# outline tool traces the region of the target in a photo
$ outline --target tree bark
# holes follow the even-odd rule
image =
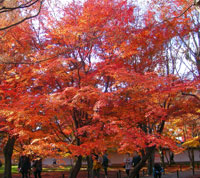
[[[167,149],[165,154],[164,154],[167,164],[170,165],[170,149],[168,152]],[[168,157],[169,155],[169,159]]]
[[[76,162],[75,166],[73,166],[69,176],[69,178],[76,178],[79,172],[82,165],[82,156],[78,156],[78,158]]]
[[[154,161],[155,156],[154,152],[155,154],[154,150],[149,157],[148,160],[148,175],[152,175],[153,171]]]
[[[87,168],[88,174],[88,178],[92,178],[92,174],[93,176],[92,172],[92,168],[93,164],[92,157],[91,156],[87,156]]]
[[[194,149],[192,148],[188,148],[188,153],[190,161],[190,165],[192,169],[193,175],[195,174],[195,166],[194,153]]]
[[[140,170],[143,166],[144,168],[145,163],[150,156],[151,156],[152,152],[154,152],[155,148],[155,146],[151,147],[146,148],[146,152],[145,153],[142,157],[141,161],[135,166],[129,177],[130,178],[135,178],[137,174]]]
[[[165,168],[164,155],[163,148],[160,147],[159,151],[161,163],[163,168]]]
[[[194,154],[194,150],[193,147],[191,151],[192,153],[192,166],[193,176],[195,173],[195,161]]]
[[[11,173],[12,167],[12,157],[14,146],[16,139],[13,137],[11,137],[9,136],[8,140],[3,150],[4,154],[5,163],[4,174],[4,178],[12,178],[12,171]]]

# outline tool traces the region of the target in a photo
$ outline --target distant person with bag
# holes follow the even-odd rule
[[[28,157],[24,155],[22,155],[19,160],[18,167],[19,172],[22,174],[22,178],[29,178],[29,174],[31,169],[31,163],[29,157]]]
[[[94,156],[93,165],[93,178],[95,177],[100,178],[100,176],[101,162],[102,162],[100,157],[97,155]]]
[[[161,178],[162,172],[164,172],[160,164],[159,163],[155,163],[154,165],[153,172],[154,178]]]
[[[130,170],[132,166],[132,158],[130,157],[130,153],[128,153],[127,152],[126,157],[124,160],[124,166],[127,176],[129,176]]]
[[[33,163],[32,167],[33,173],[35,178],[41,178],[42,166],[42,159],[39,157],[37,157],[34,161],[33,159]]]

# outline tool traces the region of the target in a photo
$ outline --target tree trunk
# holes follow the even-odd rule
[[[92,174],[93,176],[92,171],[93,164],[92,157],[91,156],[87,156],[87,168],[88,174],[88,178],[92,178]]]
[[[170,165],[175,164],[174,157],[174,153],[172,152],[170,152]]]
[[[148,175],[152,175],[153,171],[154,161],[155,156],[154,152],[155,154],[154,150],[149,157],[148,160]]]
[[[75,166],[73,166],[69,176],[69,178],[76,178],[79,172],[82,165],[82,156],[78,156],[78,158],[76,162]]]
[[[194,154],[194,150],[193,147],[191,151],[192,153],[192,166],[193,176],[195,173],[195,165]]]
[[[129,177],[130,178],[135,178],[137,174],[140,170],[143,166],[144,168],[145,163],[150,156],[151,156],[152,152],[154,152],[155,148],[155,146],[151,147],[146,148],[146,152],[145,153],[142,157],[141,161],[135,166]]]
[[[200,56],[199,51],[197,55],[196,53],[196,57],[195,57],[197,69],[199,75],[200,77]]]
[[[167,149],[164,155],[164,156],[166,160],[168,165],[170,165],[170,149],[168,152]],[[169,155],[169,160],[168,158]]]
[[[194,171],[195,167],[194,154],[194,149],[192,148],[188,148],[188,153],[190,161],[190,165],[192,169],[193,175],[195,174],[195,169]]]
[[[160,147],[159,152],[160,156],[161,164],[164,170],[165,167],[164,154],[163,148]]]
[[[11,137],[9,136],[8,140],[3,150],[4,154],[5,163],[4,174],[4,178],[12,178],[12,171],[11,173],[12,167],[12,157],[15,141],[16,139],[13,137]]]

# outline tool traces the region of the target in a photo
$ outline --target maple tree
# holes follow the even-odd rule
[[[1,132],[3,137],[1,147],[4,152],[5,162],[5,166],[4,177],[11,177],[11,159],[14,147],[15,142],[19,140],[18,137],[23,135],[22,141],[24,138],[28,139],[27,134],[22,135],[23,131],[20,128],[16,129],[19,125],[16,124],[16,121],[19,121],[22,116],[20,110],[15,108],[20,96],[27,92],[28,88],[26,87],[31,87],[30,84],[32,83],[26,83],[24,77],[26,76],[30,66],[20,66],[25,62],[30,62],[31,60],[29,55],[34,51],[36,51],[34,40],[34,35],[33,31],[28,23],[24,23],[23,26],[17,26],[5,32],[1,32],[1,39],[0,37],[1,44],[0,57],[1,77],[0,75],[1,81],[0,91],[1,95]],[[23,123],[21,119],[21,126],[23,126]]]
[[[166,128],[168,136],[169,135],[171,134],[174,139],[179,141],[183,143],[182,145],[184,149],[187,149],[190,162],[191,166],[193,169],[193,174],[194,172],[195,163],[194,154],[194,148],[198,145],[199,125],[198,118],[199,120],[199,104],[198,99],[193,97],[194,96],[187,96],[187,102],[184,101],[186,100],[184,95],[183,95],[178,99],[183,101],[181,105],[179,105],[179,109],[178,113],[180,113],[173,118],[171,118],[169,123]]]
[[[129,38],[129,43],[127,44],[119,41],[126,39],[127,35],[122,29],[124,28],[123,23],[118,23],[122,26],[117,26],[116,29],[120,34],[123,38],[119,38],[119,36],[115,37],[113,27],[112,25],[112,31],[110,31],[110,24],[107,25],[104,20],[104,26],[103,30],[107,33],[107,31],[109,35],[98,36],[99,39],[101,39],[100,44],[97,40],[97,52],[94,54],[99,55],[99,59],[103,61],[107,58],[109,59],[105,62],[101,62],[103,66],[113,66],[112,59],[114,62],[118,61],[117,68],[125,64],[119,60],[130,61],[130,63],[135,60],[135,57],[141,58],[143,59],[141,63],[137,63],[137,65],[125,65],[129,71],[133,66],[136,71],[140,71],[140,73],[144,73],[146,69],[147,70],[153,71],[156,65],[156,61],[151,61],[152,59],[145,59],[150,62],[148,62],[146,66],[144,65],[146,61],[142,57],[144,56],[139,55],[136,49],[142,44],[144,48],[148,45],[145,43],[141,43],[145,40],[139,41],[141,40],[136,41],[137,37],[143,33],[149,39],[148,33],[149,34],[147,30],[141,30],[140,28],[140,33],[135,35],[132,39]],[[84,33],[84,36],[82,38],[82,33],[86,31],[91,25],[86,23],[88,21],[84,21],[83,20],[84,24],[78,22],[79,13],[73,17],[69,16],[73,19],[69,20],[67,14],[64,19],[68,19],[66,21],[68,26],[63,25],[65,29],[69,28],[78,31],[66,31],[60,29],[56,29],[56,33],[53,34],[53,43],[55,40],[58,45],[50,45],[49,47],[55,50],[61,47],[61,55],[65,49],[72,50],[75,42],[75,47],[79,49],[79,51],[73,54],[73,57],[80,55],[80,61],[84,64],[84,54],[82,57],[80,54],[82,47],[86,46],[79,46],[86,40],[86,45],[88,41],[91,42],[92,40],[87,39],[87,33]],[[111,76],[104,74],[97,78],[102,78],[100,85],[104,88],[106,92],[114,90],[113,87],[115,80],[113,80]],[[150,57],[157,54],[158,48],[162,42],[158,44],[154,42],[157,48],[154,46],[145,51],[144,57],[151,53]],[[90,19],[89,23],[92,23],[93,21],[92,17],[88,17],[89,12],[86,17]],[[77,6],[72,8],[69,10],[78,10]],[[130,28],[131,32],[135,31],[136,33],[137,29]],[[134,50],[129,48],[129,44],[130,45],[134,46]],[[82,83],[78,82],[78,87],[80,87]],[[68,25],[73,25],[77,25],[73,28]],[[100,4],[95,2],[95,7]],[[79,75],[79,79],[83,79],[81,75]],[[113,70],[112,67],[108,68],[109,70]],[[66,37],[61,39],[59,36]],[[80,43],[76,44],[77,39]],[[102,71],[102,69],[98,68],[99,71]],[[123,73],[123,77],[125,77],[125,73]],[[129,16],[129,21],[132,18]],[[86,25],[86,30],[83,30]],[[81,26],[81,31],[78,30]],[[156,35],[153,32],[152,36]],[[151,50],[156,49],[155,52]],[[164,41],[168,38],[167,38],[162,40]],[[119,83],[123,83],[121,80]],[[90,27],[90,32],[92,29]],[[68,43],[68,38],[70,40]],[[143,38],[144,40],[144,35]],[[69,42],[69,47],[68,45]]]
[[[199,26],[199,14],[192,6],[189,6],[190,2],[192,5],[192,1],[176,1],[177,4],[165,2],[161,2],[161,7],[167,7],[165,11],[161,12],[162,16],[159,17],[161,22],[156,22],[157,24],[164,23],[168,24],[168,29],[164,28],[164,31],[168,30],[174,33],[174,36],[169,38],[165,45],[166,49],[163,53],[165,60],[164,62],[166,66],[166,74],[172,73],[180,75],[182,78],[186,77],[191,79],[192,78],[197,79],[197,84],[199,77],[199,54],[198,37],[199,31],[197,26]],[[199,102],[198,97],[198,92],[195,91],[182,93],[184,98],[183,101],[188,99],[184,97],[195,97],[193,98],[197,103]],[[194,122],[192,118],[195,117],[193,112],[191,117],[190,114],[182,116],[193,123]],[[173,122],[172,123],[180,122],[181,114],[180,112],[179,118]],[[192,111],[188,108],[185,108],[188,113]],[[180,129],[180,125],[174,133],[179,133],[177,130]],[[193,129],[198,129],[198,123]],[[183,71],[181,66],[185,66]],[[188,101],[187,105],[190,105],[190,101]],[[193,110],[197,110],[196,106]],[[171,11],[169,14],[168,11],[169,10]],[[172,7],[175,5],[176,8]],[[173,16],[171,12],[173,12]]]
[[[193,83],[189,80],[182,80],[177,76],[169,75],[177,73],[169,70],[172,63],[172,70],[176,65],[172,58],[168,62],[165,47],[170,45],[178,37],[186,37],[191,31],[196,32],[189,20],[184,17],[169,19],[168,12],[172,10],[175,17],[183,11],[174,11],[174,6],[185,6],[185,1],[162,2],[155,1],[153,5],[157,3],[162,7],[166,7],[155,16],[157,11],[153,8],[146,12],[141,19],[136,15],[137,6],[126,1],[102,0],[104,1],[88,0],[83,3],[73,2],[63,9],[63,16],[56,20],[46,11],[41,14],[42,19],[38,19],[42,28],[42,40],[37,38],[40,34],[35,33],[28,23],[23,23],[23,26],[17,26],[6,33],[2,32],[1,65],[2,70],[1,89],[2,96],[9,94],[9,97],[2,97],[1,102],[2,107],[1,114],[2,118],[1,125],[8,124],[10,129],[8,133],[17,137],[16,148],[21,149],[20,144],[24,143],[22,147],[28,153],[44,154],[43,149],[47,150],[45,156],[58,154],[62,156],[77,157],[76,163],[71,172],[70,178],[77,177],[84,156],[90,157],[93,153],[98,154],[109,148],[115,148],[120,152],[130,152],[137,151],[142,153],[142,160],[129,176],[133,177],[140,170],[153,151],[161,146],[166,146],[173,150],[177,148],[172,136],[163,132],[167,122],[177,122],[177,118],[190,113],[189,109],[182,106],[180,111],[180,106],[184,102],[185,106],[191,102],[183,93],[188,95],[197,90],[198,81]],[[158,25],[158,17],[164,21]],[[4,127],[0,129],[4,131],[9,127]]]

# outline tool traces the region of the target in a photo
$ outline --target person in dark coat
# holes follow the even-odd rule
[[[28,178],[29,176],[30,171],[31,167],[31,165],[30,158],[28,156],[22,155],[19,160],[18,167],[19,172],[22,174],[22,178]]]
[[[161,177],[163,170],[160,164],[159,163],[155,163],[154,165],[153,172],[154,178],[161,178]]]
[[[0,161],[0,167],[2,167],[2,164],[3,166],[1,159]]]
[[[105,177],[106,178],[107,178],[108,175],[107,170],[109,161],[108,156],[108,155],[106,152],[103,156],[103,160],[102,165],[104,169]]]
[[[37,178],[41,178],[42,166],[42,159],[39,157],[38,157],[34,160],[33,161],[32,169],[33,167],[32,171],[33,170],[34,177]]]

